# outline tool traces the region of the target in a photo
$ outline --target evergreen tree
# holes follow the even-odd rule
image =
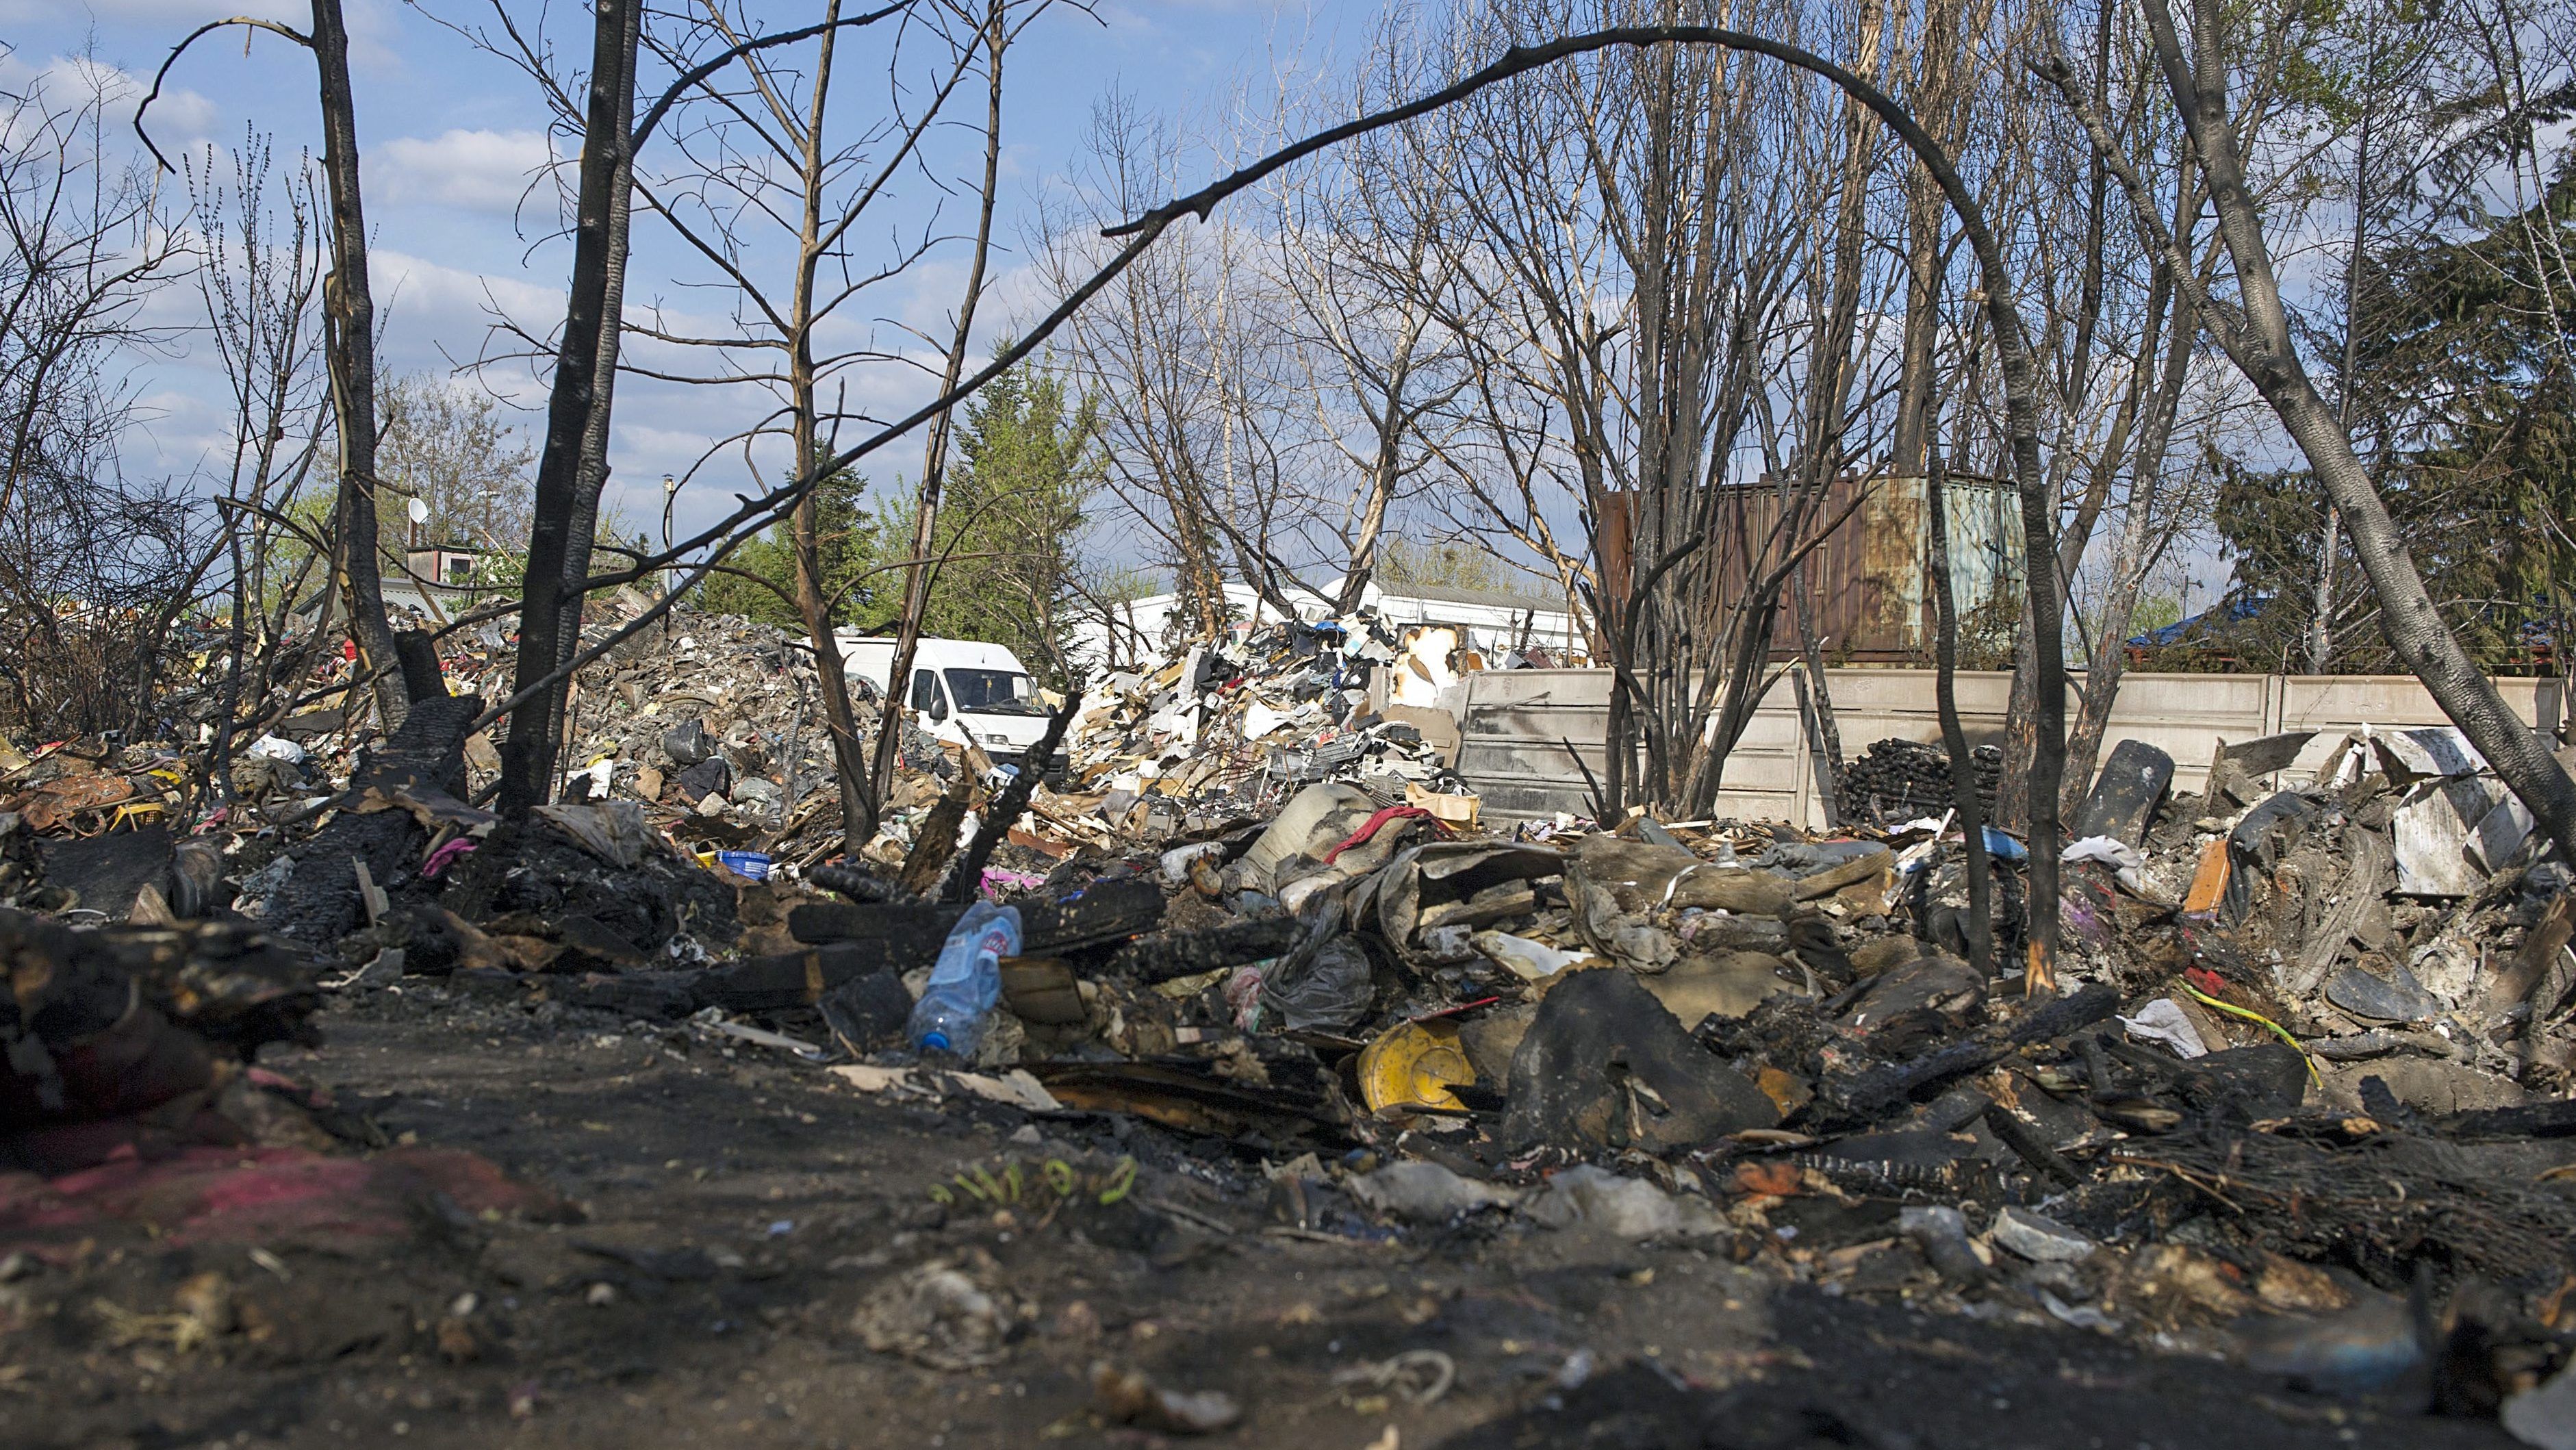
[[[992,381],[967,404],[957,435],[956,454],[933,540],[937,564],[923,630],[929,636],[983,640],[1007,645],[1042,679],[1061,685],[1066,675],[1063,652],[1076,616],[1078,538],[1105,473],[1097,409],[1092,400],[1071,398],[1061,377],[1041,369],[1018,368]],[[892,573],[856,618],[863,627],[891,631],[902,601]],[[873,538],[906,542],[913,536],[910,509],[887,506],[876,516]]]
[[[900,604],[899,572],[870,572],[889,555],[882,516],[860,506],[868,484],[863,475],[845,470],[824,480],[816,490],[817,520],[824,588],[835,625],[868,625]],[[783,519],[734,552],[725,565],[738,573],[712,573],[698,586],[696,604],[701,608],[801,631],[803,623],[793,603],[796,574],[792,527]]]
[[[2576,603],[2576,554],[2561,522],[2576,515],[2576,380],[2567,339],[2576,336],[2576,306],[2534,269],[2532,237],[2555,234],[2562,246],[2576,249],[2576,180],[2561,182],[2528,216],[2489,218],[2475,235],[2399,248],[2371,260],[2369,324],[2359,339],[2352,426],[2427,586],[2464,643],[2493,670],[2530,665],[2535,642],[2566,637],[2570,606]],[[2269,472],[2230,468],[2215,519],[2235,565],[2230,600],[2248,615],[2217,630],[2226,651],[2250,664],[2274,667],[2309,623],[2324,504],[2304,470]],[[2351,588],[2339,599],[2336,666],[2343,669],[2404,669],[2367,621],[2368,591]],[[2337,562],[2340,579],[2358,580],[2358,563],[2347,554]]]

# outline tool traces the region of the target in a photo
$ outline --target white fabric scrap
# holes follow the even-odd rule
[[[299,744],[272,734],[264,734],[248,748],[247,753],[291,763],[302,763],[307,757],[307,752]]]
[[[2061,862],[2093,861],[2113,867],[2118,884],[2134,894],[2144,894],[2145,884],[2142,870],[2146,862],[2141,852],[2114,837],[2099,834],[2071,842],[2062,852]]]
[[[2205,1056],[2208,1050],[2189,1018],[2178,1003],[2168,997],[2154,1000],[2144,1006],[2135,1017],[2122,1016],[2117,1018],[2130,1036],[2164,1044],[2186,1060]]]

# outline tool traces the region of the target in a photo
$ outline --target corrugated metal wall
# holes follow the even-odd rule
[[[1861,495],[1853,514],[1807,558],[1807,592],[1829,662],[1930,664],[1933,614],[1924,589],[1929,528],[1926,479],[1844,475],[1830,485],[1812,524],[1832,519]],[[1992,480],[1951,476],[1945,491],[1950,530],[1953,591],[1965,631],[1992,623],[2009,633],[2022,609],[2023,551],[2017,496],[2007,484]],[[1771,539],[1783,506],[1777,484],[1765,481],[1721,490],[1712,547],[1720,604],[1731,606],[1745,594],[1755,564],[1767,568],[1792,541]],[[1626,579],[1629,519],[1615,496],[1604,514],[1601,541],[1605,579]],[[1774,642],[1775,658],[1797,653],[1794,616],[1783,614]]]
[[[2135,737],[2166,750],[2176,760],[2175,790],[2198,792],[2217,746],[2295,729],[2320,732],[2300,761],[2311,769],[2341,736],[2367,723],[2380,729],[2448,723],[2419,682],[2408,676],[2295,677],[2197,674],[2124,675],[2106,743]],[[1464,680],[1459,769],[1497,817],[1590,809],[1576,754],[1599,777],[1606,762],[1607,670],[1481,671]],[[1722,816],[1822,826],[1808,745],[1790,684],[1784,679],[1764,699],[1726,770],[1717,808]],[[1826,672],[1845,749],[1856,754],[1883,737],[1939,741],[1933,671],[1850,668]],[[1960,711],[1972,744],[2000,738],[2011,684],[2007,672],[1963,671],[1955,677]],[[2563,714],[2559,683],[2555,679],[2505,678],[2495,681],[2507,704],[2535,728],[2555,733]]]

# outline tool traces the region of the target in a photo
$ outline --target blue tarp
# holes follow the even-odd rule
[[[2252,618],[2268,604],[2268,600],[2257,598],[2238,598],[2166,626],[2130,637],[2126,644],[2138,648],[2162,648],[2182,644],[2193,634],[2206,634],[2216,626]]]

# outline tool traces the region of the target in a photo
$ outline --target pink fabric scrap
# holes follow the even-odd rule
[[[435,879],[459,858],[477,849],[477,843],[468,837],[459,836],[449,840],[433,850],[423,863],[420,873],[424,878]]]
[[[129,1151],[92,1168],[45,1180],[32,1174],[0,1176],[0,1242],[35,1247],[51,1236],[82,1231],[107,1221],[146,1225],[165,1241],[178,1244],[219,1242],[345,1244],[406,1238],[416,1231],[425,1208],[441,1199],[470,1214],[553,1210],[551,1194],[514,1182],[489,1160],[458,1150],[406,1146],[363,1158],[328,1156],[295,1147],[191,1147],[151,1161]]]

